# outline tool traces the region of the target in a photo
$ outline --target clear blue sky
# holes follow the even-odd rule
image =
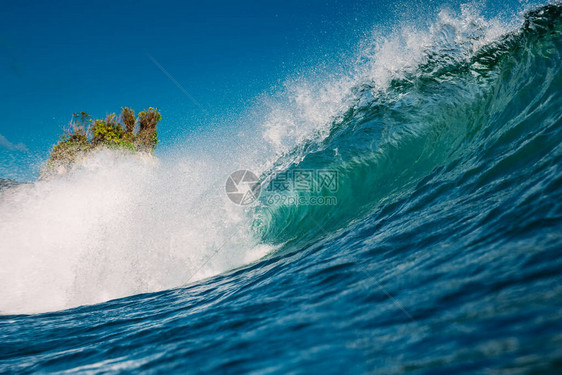
[[[187,128],[210,126],[210,118],[221,116],[221,112],[235,113],[255,97],[306,64],[319,61],[324,54],[354,42],[366,26],[371,24],[375,10],[366,11],[358,2],[329,0],[295,1],[273,1],[47,1],[4,2],[0,11],[2,22],[0,26],[0,113],[0,178],[32,179],[36,175],[38,164],[47,157],[50,148],[57,140],[72,113],[83,110],[95,116],[119,111],[121,106],[130,106],[137,110],[150,106],[160,107],[164,119],[160,126],[161,147],[171,142]],[[154,57],[210,114],[205,114],[151,61],[147,54]]]
[[[161,147],[165,148],[191,129],[192,133],[217,124],[214,120],[229,112],[230,118],[243,110],[258,95],[267,91],[295,72],[326,59],[337,59],[337,53],[353,47],[365,32],[397,10],[395,2],[348,0],[279,0],[245,1],[20,1],[4,2],[1,7],[0,42],[0,178],[32,179],[37,176],[38,168],[70,119],[73,112],[85,111],[97,117],[120,110],[121,106],[129,106],[138,111],[149,106],[159,107],[164,117],[160,127]],[[151,60],[148,54],[157,61],[206,109],[207,114],[191,101]]]

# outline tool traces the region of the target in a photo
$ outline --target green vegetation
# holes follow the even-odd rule
[[[125,106],[118,118],[114,113],[107,116],[104,120],[94,119],[85,112],[75,113],[69,129],[61,136],[61,140],[53,147],[47,165],[47,171],[57,169],[61,167],[65,169],[73,164],[87,153],[103,148],[127,150],[131,152],[153,152],[158,142],[156,127],[161,120],[161,116],[157,109],[151,107],[139,113],[137,119],[133,110]]]

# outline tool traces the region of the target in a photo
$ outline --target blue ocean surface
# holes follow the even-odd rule
[[[295,90],[292,105],[303,109],[292,117],[275,107],[270,110],[263,133],[271,156],[268,163],[252,164],[245,158],[237,165],[254,171],[262,184],[258,199],[242,207],[228,201],[223,184],[232,168],[209,177],[209,164],[187,159],[170,167],[169,162],[140,161],[120,155],[102,154],[71,175],[2,190],[0,194],[2,255],[12,263],[0,265],[0,373],[56,372],[105,373],[138,371],[160,373],[252,373],[259,374],[320,373],[443,374],[480,373],[525,374],[562,373],[562,5],[556,3],[527,10],[521,20],[503,28],[465,8],[460,16],[442,12],[414,43],[406,32],[373,46],[359,72],[320,87],[304,85]],[[276,189],[272,182],[294,182],[298,174],[315,189]],[[218,180],[216,192],[205,179]],[[104,169],[110,159],[114,169]]]

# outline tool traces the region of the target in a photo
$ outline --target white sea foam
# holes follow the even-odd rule
[[[490,43],[514,28],[521,23],[522,18],[510,16],[509,21],[498,19],[486,19],[482,14],[482,6],[477,3],[469,3],[462,6],[460,12],[456,13],[447,9],[440,10],[433,18],[433,22],[426,26],[418,22],[410,21],[397,24],[389,34],[384,34],[377,28],[366,37],[355,51],[349,51],[344,59],[354,62],[328,68],[324,66],[307,71],[287,80],[281,93],[275,96],[268,96],[261,101],[262,111],[258,111],[261,120],[256,120],[262,128],[263,139],[270,145],[272,152],[278,155],[285,155],[306,140],[320,141],[329,134],[330,126],[347,109],[353,106],[355,98],[353,89],[365,84],[371,86],[375,93],[385,89],[393,79],[401,79],[413,72],[432,55],[446,52],[448,57],[461,61],[470,57],[481,47]],[[418,9],[419,14],[427,13]]]
[[[269,248],[258,244],[251,237],[243,210],[228,201],[223,191],[223,176],[230,170],[218,168],[203,161],[189,158],[159,163],[132,155],[104,151],[88,159],[80,167],[71,173],[6,191],[0,195],[0,252],[2,259],[0,270],[0,312],[5,313],[25,313],[47,311],[100,302],[128,295],[176,287],[245,264],[265,255]]]

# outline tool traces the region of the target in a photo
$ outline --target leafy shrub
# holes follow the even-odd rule
[[[47,165],[47,171],[56,169],[61,166],[66,168],[76,162],[79,157],[91,151],[101,148],[121,149],[133,152],[153,152],[158,142],[156,127],[161,120],[161,116],[157,109],[151,107],[147,110],[139,113],[135,120],[134,111],[128,107],[124,107],[119,118],[113,113],[108,115],[104,120],[98,119],[94,120],[86,112],[75,113],[69,129],[61,136],[61,140],[53,147]],[[139,129],[135,135],[135,128],[138,121]]]
[[[136,143],[137,147],[144,150],[153,150],[156,146],[158,142],[157,135],[156,127],[159,121],[161,121],[161,116],[157,109],[150,107],[148,110],[140,112],[138,115],[139,127],[139,131],[137,136]]]
[[[121,120],[125,126],[125,131],[128,133],[133,134],[135,129],[136,123],[135,114],[133,110],[128,107],[123,107],[122,110],[121,116]]]

